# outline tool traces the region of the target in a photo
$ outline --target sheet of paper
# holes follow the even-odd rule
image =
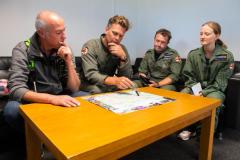
[[[131,90],[130,91],[118,92],[110,93],[106,94],[96,95],[85,97],[83,98],[97,105],[112,111],[116,113],[126,113],[138,110],[140,110],[156,105],[164,104],[165,103],[174,101],[174,99],[164,97],[148,93],[143,92],[139,92],[139,96],[137,96],[136,92],[135,92]]]
[[[198,96],[202,91],[202,88],[200,83],[198,83],[193,86],[192,87],[193,94]]]

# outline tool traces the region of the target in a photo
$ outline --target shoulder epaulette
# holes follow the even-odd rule
[[[178,54],[178,53],[175,49],[169,48],[169,51],[172,53]]]
[[[201,48],[195,48],[197,49],[190,50],[190,52],[188,53],[199,50]]]
[[[222,48],[224,52],[229,53],[227,54],[232,54],[232,52],[231,52],[225,48]]]
[[[149,49],[145,52],[148,53],[153,51],[153,49]]]
[[[150,54],[153,52],[153,49],[148,49],[145,53],[145,55]]]

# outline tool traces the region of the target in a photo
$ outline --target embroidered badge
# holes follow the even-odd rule
[[[229,69],[232,70],[234,69],[234,63],[232,63],[229,65]]]
[[[221,55],[216,55],[215,60],[220,61],[227,61],[227,55],[225,54],[219,54]]]
[[[88,48],[86,47],[81,50],[82,55],[86,55],[88,52]]]
[[[170,60],[171,58],[171,56],[167,55],[165,55],[164,58],[166,60]]]
[[[175,61],[177,62],[181,62],[181,57],[180,56],[176,56]]]
[[[165,61],[166,60],[170,60],[172,55],[171,53],[165,53],[164,56]]]

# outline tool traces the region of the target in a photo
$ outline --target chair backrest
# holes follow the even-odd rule
[[[133,74],[136,74],[138,71],[138,69],[140,65],[143,58],[139,57],[138,58],[137,57],[133,66],[132,65],[133,69]]]
[[[234,64],[235,65],[234,68],[234,73],[239,73],[240,71],[240,61],[235,61]]]

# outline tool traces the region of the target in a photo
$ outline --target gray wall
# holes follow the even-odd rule
[[[209,20],[213,20],[219,22],[222,27],[222,39],[228,46],[230,51],[232,51],[236,60],[240,60],[240,56],[238,53],[240,50],[240,17],[239,19],[240,11],[239,9],[240,5],[240,0],[177,0],[90,0],[5,0],[0,0],[0,18],[1,22],[0,33],[1,37],[0,42],[1,45],[0,56],[10,56],[12,48],[20,41],[27,39],[32,35],[35,29],[34,26],[35,16],[39,11],[47,9],[56,11],[65,18],[67,33],[67,41],[74,51],[75,55],[79,56],[82,44],[92,38],[99,37],[104,30],[106,24],[109,17],[115,14],[125,15],[132,22],[132,28],[127,33],[123,42],[127,47],[133,62],[136,57],[140,57],[144,55],[145,51],[153,46],[153,37],[157,29],[164,27],[170,29],[173,35],[173,38],[170,43],[170,47],[177,49],[182,57],[186,58],[189,51],[199,46],[199,32],[201,24]]]

